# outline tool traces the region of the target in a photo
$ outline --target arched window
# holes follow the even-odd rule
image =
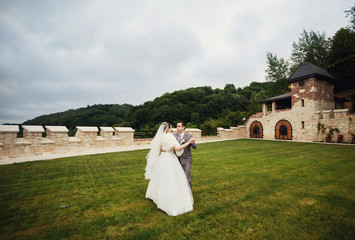
[[[259,126],[255,125],[253,128],[253,134],[258,135],[260,131],[260,130]]]
[[[304,99],[302,99],[301,102],[301,106],[304,107]]]
[[[285,136],[286,135],[287,137],[287,127],[285,125],[281,125],[279,131],[280,135],[284,135]]]
[[[302,121],[301,124],[302,129],[306,128],[305,127],[304,121]]]

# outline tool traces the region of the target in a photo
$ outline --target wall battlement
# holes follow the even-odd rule
[[[64,155],[70,153],[70,155],[79,155],[84,153],[97,152],[111,152],[129,149],[136,147],[149,147],[152,139],[134,139],[134,134],[135,130],[129,127],[99,127],[78,126],[77,131],[74,137],[68,137],[69,130],[64,126],[37,126],[23,125],[23,137],[19,139],[18,134],[20,130],[18,125],[0,125],[0,161],[10,159],[24,159],[29,158],[59,155]],[[197,141],[201,141],[201,130],[197,129],[186,129],[187,132],[191,133]],[[43,136],[45,132],[46,137]],[[100,129],[100,134],[98,134]]]
[[[71,152],[80,152],[85,151],[88,149],[101,149],[127,146],[133,144],[134,130],[129,127],[116,127],[115,129],[111,127],[100,127],[100,137],[98,134],[99,129],[96,127],[77,127],[77,131],[75,137],[68,137],[68,129],[64,126],[45,126],[46,130],[41,126],[33,126],[23,125],[23,138],[18,138],[19,126],[15,125],[0,125],[0,160],[6,158],[23,158],[42,155],[44,153],[57,154]],[[46,133],[46,137],[41,137],[45,131]]]
[[[327,134],[327,131],[329,131],[330,127],[339,129],[339,134],[345,135],[343,140],[346,142],[351,142],[352,140],[352,135],[355,134],[355,114],[351,114],[349,113],[349,109],[337,109],[335,110],[326,110],[315,112],[315,121],[317,121],[317,126],[319,124],[318,123],[323,124],[326,129],[326,133],[317,132],[318,136],[318,141],[320,140],[324,140]],[[334,138],[333,136],[333,141],[336,140],[336,135]]]

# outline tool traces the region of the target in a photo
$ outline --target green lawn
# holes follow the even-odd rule
[[[144,180],[145,157],[147,150],[75,157],[0,166],[1,239],[193,239],[355,239],[355,145],[320,144],[274,141],[262,141],[249,139],[200,144],[193,152],[192,181],[194,201],[194,211],[175,217],[170,217],[158,209],[152,201],[144,198],[148,181]]]

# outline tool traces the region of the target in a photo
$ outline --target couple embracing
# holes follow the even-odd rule
[[[185,126],[183,122],[179,122],[177,125],[177,129],[178,133],[172,134],[172,124],[163,121],[151,143],[151,149],[147,155],[147,165],[145,171],[145,178],[150,180],[145,197],[153,200],[157,207],[165,212],[170,216],[174,216],[188,212],[193,210],[193,198],[191,190],[191,175],[190,173],[192,160],[190,147],[196,148],[195,140],[192,135],[185,132]]]

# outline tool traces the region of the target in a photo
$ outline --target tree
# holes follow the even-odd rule
[[[216,119],[212,119],[208,121],[206,121],[200,125],[200,129],[202,130],[202,135],[206,136],[207,135],[216,135],[217,133],[217,127],[219,127],[218,121]]]
[[[194,125],[198,126],[200,122],[200,117],[198,113],[194,112],[192,112],[191,115],[191,120],[190,120],[192,125]]]
[[[328,69],[338,82],[335,87],[335,91],[337,92],[341,91],[355,87],[354,82],[355,84],[355,32],[347,28],[342,28],[338,30],[331,40],[331,44],[328,61],[330,65]]]
[[[167,105],[164,105],[155,110],[153,116],[152,114],[152,118],[153,122],[160,123],[164,121],[171,121],[172,118],[170,117],[172,109]]]
[[[306,30],[303,30],[303,33],[301,33],[301,37],[299,38],[298,43],[293,42],[293,48],[291,56],[292,65],[291,68],[293,70],[300,64],[304,62],[312,62],[313,64],[327,68],[328,66],[327,58],[329,50],[329,42],[324,31],[321,35],[318,31],[317,33],[313,31],[308,33]]]
[[[248,109],[250,114],[255,114],[253,113],[261,112],[262,110],[262,105],[258,102],[266,98],[266,92],[267,91],[263,90],[259,92],[253,92],[253,93],[250,99],[250,103]]]
[[[350,29],[345,28],[341,28],[341,29],[337,31],[331,40],[330,50],[329,55],[329,62],[334,63],[342,60],[350,56],[355,54],[355,32],[350,30]]]
[[[350,15],[350,19],[351,18],[349,22],[353,25],[350,26],[354,32],[355,30],[355,6],[353,6],[350,10],[346,10],[345,13],[347,13],[346,17],[349,17]]]
[[[235,126],[240,125],[243,123],[243,117],[241,112],[239,111],[235,111],[237,112],[230,112],[228,116],[226,117],[228,122],[229,122],[230,127],[231,126]]]
[[[266,80],[271,82],[275,82],[278,80],[282,79],[286,80],[288,78],[289,74],[289,63],[285,60],[282,58],[278,59],[277,55],[273,55],[273,54],[269,52],[268,51],[266,55],[267,59],[267,68],[265,71],[267,75],[266,76]]]
[[[289,73],[289,63],[285,60],[282,58],[278,59],[277,55],[273,55],[273,54],[269,52],[265,55],[267,56],[267,61],[266,78],[268,81],[273,83],[269,88],[269,94],[271,94],[271,96],[279,95],[285,93],[289,91],[289,85],[286,81],[290,74]]]
[[[226,84],[224,88],[224,92],[227,94],[233,94],[237,92],[237,91],[234,85],[232,84]]]

